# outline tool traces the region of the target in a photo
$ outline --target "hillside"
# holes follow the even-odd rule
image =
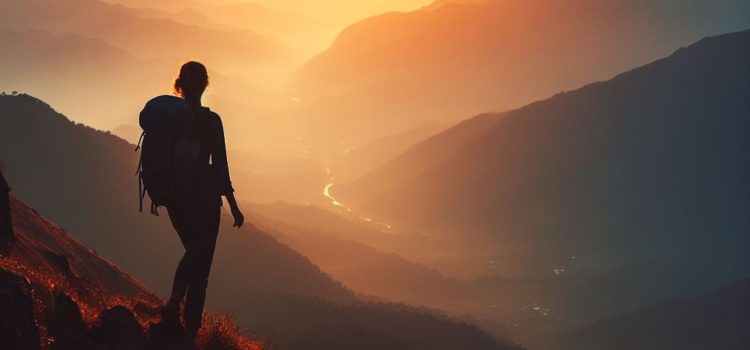
[[[120,303],[132,306],[140,302],[150,305],[159,304],[159,299],[143,285],[118,267],[94,251],[71,237],[59,227],[43,218],[40,214],[17,199],[11,196],[11,208],[14,231],[17,241],[9,256],[0,258],[0,267],[4,270],[20,274],[31,279],[36,283],[40,283],[52,293],[57,288],[67,293],[82,307],[82,316],[89,321],[94,321],[100,311]]]
[[[11,209],[14,233],[16,242],[9,254],[0,256],[0,291],[3,303],[10,302],[23,303],[24,299],[31,302],[28,316],[35,324],[35,329],[27,329],[23,323],[6,318],[11,315],[8,309],[1,310],[0,348],[20,348],[18,343],[6,343],[14,338],[3,332],[10,326],[17,331],[12,335],[36,334],[25,341],[34,342],[43,349],[100,349],[107,348],[148,349],[152,348],[175,349],[180,346],[171,341],[160,338],[159,328],[152,325],[159,322],[158,311],[161,301],[139,282],[103,257],[71,237],[59,227],[45,219],[33,209],[11,196]],[[265,350],[264,344],[241,335],[237,327],[227,318],[217,318],[209,314],[198,338],[198,349],[245,350]],[[19,289],[23,294],[15,294]]]
[[[457,151],[443,155],[440,148],[430,147],[432,140],[458,134],[460,125],[416,146],[398,158],[346,188],[334,189],[337,198],[364,214],[402,226],[442,235],[486,237],[501,245],[543,253],[554,249],[559,258],[583,253],[606,255],[616,246],[619,254],[634,257],[652,254],[708,254],[699,237],[713,231],[712,254],[736,244],[737,235],[747,224],[740,213],[748,206],[746,181],[747,139],[740,136],[748,129],[749,68],[746,58],[750,57],[750,31],[707,38],[662,60],[621,75],[608,82],[596,83],[508,113],[470,141],[439,145]],[[411,172],[407,171],[421,152],[434,154],[437,161]],[[649,242],[649,249],[643,249],[643,242]]]
[[[315,117],[310,119],[309,128],[318,143],[329,142],[330,148],[342,141],[347,146],[361,140],[404,130],[423,120],[457,121],[478,113],[507,110],[594,81],[610,78],[615,74],[668,54],[673,48],[688,44],[706,35],[742,30],[750,26],[750,4],[741,0],[701,1],[646,1],[550,0],[516,1],[495,0],[483,2],[458,2],[405,13],[391,13],[375,16],[350,26],[339,35],[333,45],[302,67],[295,76],[293,91],[301,99],[300,110]]]
[[[41,101],[26,95],[0,97],[0,157],[7,166],[7,177],[16,194],[62,225],[88,246],[93,247],[162,295],[166,295],[171,285],[172,272],[181,254],[180,245],[166,218],[137,213],[135,170],[138,156],[130,144],[115,136],[73,123]],[[399,305],[363,304],[347,289],[324,273],[307,259],[263,232],[252,228],[232,229],[224,216],[208,292],[208,308],[215,310],[231,310],[242,327],[251,327],[258,334],[269,337],[289,349],[361,348],[385,344],[405,349],[450,349],[461,343],[477,344],[477,349],[506,349],[511,347],[473,326]],[[413,329],[391,322],[397,317],[412,318]],[[342,338],[341,333],[352,335]]]
[[[551,341],[550,349],[590,350],[601,349],[621,350],[634,349],[664,349],[705,350],[714,349],[735,350],[746,349],[750,344],[750,281],[743,280],[707,294],[665,302],[627,314],[600,321],[565,334]]]
[[[347,189],[340,192],[338,186],[333,186],[334,192],[344,194],[344,201],[348,203],[352,196],[346,192],[352,187],[357,189],[356,195],[358,199],[354,204],[359,204],[363,199],[396,190],[399,186],[403,186],[436,165],[458,153],[462,148],[495,124],[498,120],[502,118],[503,114],[483,114],[457,124],[445,131],[429,137],[424,140],[413,145],[401,154],[389,160],[383,165],[367,173],[354,181],[353,185],[343,184]]]

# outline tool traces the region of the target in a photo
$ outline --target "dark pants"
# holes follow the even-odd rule
[[[220,218],[220,207],[213,203],[190,204],[190,201],[181,201],[168,206],[168,211],[171,221],[179,236],[186,251],[179,264],[175,273],[172,294],[172,299],[179,303],[186,295],[185,306],[185,324],[187,332],[194,335],[200,327],[206,296],[206,290],[218,233]]]

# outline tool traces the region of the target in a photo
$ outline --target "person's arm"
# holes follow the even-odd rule
[[[244,217],[238,205],[234,195],[234,190],[232,187],[229,171],[225,139],[223,125],[220,118],[217,118],[217,141],[216,148],[212,155],[212,166],[215,170],[218,182],[220,194],[226,197],[232,214],[234,219],[234,227],[241,228],[244,223]]]

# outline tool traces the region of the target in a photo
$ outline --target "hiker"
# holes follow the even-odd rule
[[[244,217],[235,199],[229,173],[224,133],[221,119],[218,114],[201,105],[201,98],[208,84],[207,68],[199,62],[186,62],[181,68],[178,77],[174,83],[174,92],[189,104],[193,120],[191,130],[192,140],[198,144],[197,160],[198,168],[191,174],[182,177],[182,181],[178,182],[175,193],[168,198],[166,204],[168,215],[185,249],[185,253],[176,269],[171,297],[162,309],[163,321],[170,323],[179,323],[181,302],[185,299],[184,311],[185,329],[189,340],[193,342],[201,324],[207,285],[219,228],[222,201],[221,196],[225,196],[229,204],[234,221],[234,227],[241,228],[244,223]]]
[[[0,256],[8,255],[15,241],[15,236],[13,230],[11,218],[11,210],[9,196],[10,189],[2,173],[2,168],[0,165]]]

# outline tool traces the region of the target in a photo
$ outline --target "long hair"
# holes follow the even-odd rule
[[[201,63],[194,61],[189,61],[181,66],[178,77],[174,80],[173,91],[175,94],[184,98],[200,96],[205,90],[209,83],[209,79],[206,67]]]

